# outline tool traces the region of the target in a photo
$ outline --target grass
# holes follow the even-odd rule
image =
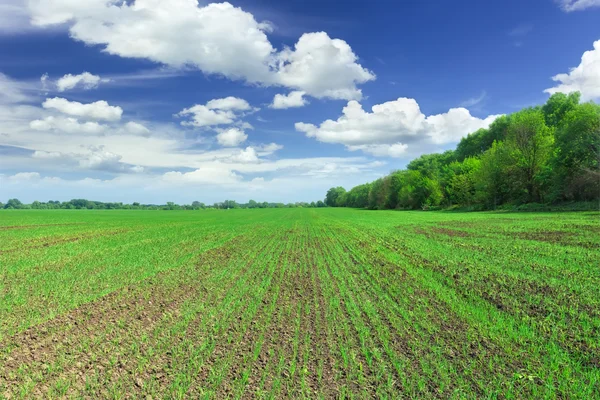
[[[600,212],[525,213],[465,213],[369,211],[346,209],[268,209],[215,211],[6,211],[0,213],[0,398],[116,398],[150,396],[154,398],[488,398],[600,398]]]

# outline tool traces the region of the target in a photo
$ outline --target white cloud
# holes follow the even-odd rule
[[[20,173],[16,173],[16,174],[9,177],[8,178],[9,180],[16,181],[36,181],[40,179],[41,175],[37,172],[22,172]]]
[[[239,152],[230,157],[228,161],[240,163],[242,164],[259,162],[260,160],[256,151],[253,147],[248,147],[245,149],[239,150]]]
[[[235,114],[230,111],[212,110],[203,105],[196,105],[185,109],[176,115],[177,117],[191,116],[191,121],[182,121],[181,124],[185,126],[205,127],[209,126],[224,125],[232,124],[235,120]]]
[[[190,172],[184,173],[177,171],[166,172],[162,177],[162,180],[171,183],[191,183],[214,184],[226,186],[228,185],[237,184],[242,181],[242,177],[219,163],[208,165]]]
[[[48,88],[49,73],[44,73],[40,78],[41,87],[42,91],[47,92]]]
[[[404,156],[408,147],[408,145],[400,143],[396,143],[391,145],[385,144],[377,144],[363,145],[347,146],[349,151],[355,151],[359,150],[377,157],[387,157],[398,158]]]
[[[185,126],[206,127],[221,125],[229,125],[235,123],[239,125],[241,129],[254,129],[249,123],[245,122],[239,121],[239,117],[247,114],[242,111],[255,111],[246,100],[230,96],[225,98],[209,100],[205,105],[197,104],[189,108],[184,109],[175,116],[179,117],[192,116],[190,121],[182,121],[181,125]]]
[[[67,118],[50,116],[43,119],[30,122],[30,127],[35,130],[40,131],[46,131],[53,130],[60,131],[71,134],[80,134],[78,133],[96,135],[103,134],[109,128],[105,125],[103,125],[96,122],[90,122],[80,123],[76,118]]]
[[[80,167],[85,169],[108,170],[122,170],[121,162],[122,156],[105,150],[105,149],[101,147],[99,148],[91,148],[89,152],[85,154],[83,158],[79,160]]]
[[[225,98],[211,100],[206,104],[207,108],[212,109],[230,111],[234,110],[237,111],[244,111],[252,109],[249,104],[246,100],[230,96]]]
[[[30,88],[27,84],[12,79],[6,75],[0,72],[0,104],[11,104],[30,101],[31,100],[31,96],[27,94]]]
[[[148,128],[141,124],[136,122],[130,121],[125,124],[125,130],[129,133],[136,135],[146,136],[150,134],[151,132]]]
[[[57,80],[56,85],[59,92],[64,92],[64,91],[73,89],[78,86],[80,86],[86,90],[97,88],[100,82],[106,82],[106,79],[101,79],[99,75],[94,75],[88,72],[83,72],[82,74],[76,75],[68,74]]]
[[[230,147],[235,147],[246,141],[249,136],[242,131],[236,128],[231,128],[226,130],[219,133],[216,138],[219,144],[223,146]]]
[[[295,88],[303,91],[307,94],[319,98],[348,99],[360,99],[363,93],[355,86],[375,79],[375,75],[356,62],[358,58],[346,42],[339,39],[332,39],[324,32],[303,34],[296,44],[294,50],[286,48],[277,56],[278,67],[277,74],[279,83],[287,87]]]
[[[55,163],[55,165],[62,165],[72,167],[76,167],[86,170],[94,170],[110,172],[125,173],[129,172],[140,173],[144,172],[144,168],[137,165],[131,165],[122,162],[123,156],[106,150],[104,146],[99,146],[89,146],[86,148],[80,148],[78,152],[72,152],[68,153],[57,151],[52,152],[37,150],[30,157],[48,163]]]
[[[563,11],[567,12],[580,11],[590,8],[595,7],[600,7],[600,0],[556,0],[559,4]]]
[[[23,0],[3,0],[0,6],[0,33],[6,33],[13,34],[23,32],[31,29],[29,21],[29,14]]]
[[[47,99],[42,105],[45,109],[55,109],[65,114],[80,117],[100,120],[115,121],[120,120],[123,112],[122,108],[117,106],[111,106],[104,100],[93,102],[95,103],[84,104],[73,101],[69,101],[63,98],[56,97]]]
[[[584,101],[600,98],[600,39],[593,44],[594,49],[585,52],[582,56],[580,64],[576,67],[571,69],[569,73],[564,73],[556,75],[551,78],[556,82],[560,82],[557,86],[545,90],[546,93],[553,94],[558,92],[567,93],[578,91],[581,93],[581,99]]]
[[[284,146],[279,144],[274,143],[270,143],[270,144],[263,145],[256,148],[259,154],[259,155],[264,156],[272,154],[275,152],[284,148]]]
[[[272,104],[268,107],[275,109],[284,109],[298,107],[302,107],[308,103],[304,98],[305,92],[301,91],[291,91],[288,95],[280,94],[275,94]]]
[[[65,158],[65,154],[58,152],[49,152],[37,150],[33,153],[32,157],[35,158],[39,159],[56,160],[60,159]]]
[[[249,13],[228,3],[213,3],[199,7],[197,0],[138,0],[128,3],[102,0],[75,1],[71,0],[30,0],[29,5],[33,23],[38,26],[68,24],[71,37],[90,45],[102,45],[105,52],[127,58],[143,58],[174,67],[190,67],[199,69],[203,72],[270,86],[283,86],[306,92],[310,96],[321,98],[348,99],[360,99],[361,91],[355,86],[374,79],[374,74],[361,66],[356,55],[345,41],[331,38],[324,32],[308,33],[301,36],[293,50],[288,48],[278,51],[273,46],[266,35],[273,30],[269,23],[260,23]]]
[[[474,118],[466,108],[454,108],[443,114],[425,116],[414,99],[406,98],[400,98],[396,100],[372,106],[372,113],[365,112],[360,104],[355,101],[351,101],[343,108],[343,115],[336,120],[327,120],[317,126],[300,122],[295,125],[298,131],[306,133],[308,137],[313,137],[322,142],[345,144],[349,150],[362,150],[371,154],[386,154],[392,156],[397,156],[406,149],[410,143],[417,143],[442,144],[456,142],[462,137],[481,128],[487,127],[497,116],[492,115],[484,119]],[[393,145],[388,148],[374,145]]]

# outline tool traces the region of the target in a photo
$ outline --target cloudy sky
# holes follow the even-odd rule
[[[307,201],[322,199],[327,188],[338,184],[348,188],[374,179],[401,167],[418,155],[453,148],[462,136],[488,125],[498,116],[544,102],[551,93],[579,90],[584,100],[600,100],[600,0],[417,1],[245,0],[220,3],[192,0],[2,0],[0,7],[0,200],[17,197],[24,201],[81,198],[98,200],[151,203],[234,200]]]

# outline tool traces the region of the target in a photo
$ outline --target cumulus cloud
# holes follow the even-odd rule
[[[225,125],[232,124],[235,120],[235,114],[230,111],[212,110],[204,105],[196,105],[185,109],[175,116],[181,117],[190,116],[192,120],[183,121],[180,123],[184,126],[206,127],[208,126]]]
[[[211,100],[204,105],[197,104],[189,108],[187,108],[175,115],[178,117],[191,117],[191,120],[181,121],[182,126],[207,127],[237,123],[244,129],[252,129],[251,125],[247,123],[239,121],[238,118],[244,115],[244,111],[252,110],[248,102],[242,98],[231,97]]]
[[[596,7],[600,7],[600,0],[557,0],[558,3],[562,10],[566,12],[581,11],[589,8]]]
[[[375,75],[356,62],[358,58],[347,43],[340,39],[332,39],[324,32],[302,34],[293,51],[287,47],[277,57],[278,67],[277,72],[278,82],[285,86],[301,90],[312,96],[319,98],[348,99],[361,99],[362,91],[355,86],[375,79]]]
[[[108,170],[108,171],[115,170],[117,171],[122,169],[121,162],[122,156],[105,150],[102,146],[97,148],[90,148],[89,152],[82,157],[79,161],[79,166],[85,169]]]
[[[600,98],[600,39],[593,44],[594,49],[585,52],[582,56],[580,64],[576,67],[571,69],[569,73],[556,74],[552,79],[560,84],[556,86],[545,90],[546,93],[553,94],[558,92],[567,93],[580,91],[582,100],[586,101]]]
[[[62,113],[74,116],[98,120],[116,121],[121,119],[123,111],[121,107],[115,106],[111,106],[104,100],[93,102],[95,103],[84,104],[73,101],[69,101],[63,98],[56,97],[47,99],[42,105],[45,109],[54,109]]]
[[[127,58],[141,58],[178,68],[183,67],[197,68],[203,72],[270,86],[283,86],[302,91],[311,96],[320,98],[359,99],[362,93],[356,86],[374,79],[376,75],[359,65],[357,56],[345,41],[331,38],[324,32],[308,33],[301,36],[293,48],[275,49],[267,37],[272,29],[270,23],[258,22],[252,14],[228,3],[215,3],[199,6],[197,0],[139,0],[119,3],[115,1],[97,0],[80,1],[64,0],[30,0],[29,7],[33,24],[40,26],[68,24],[71,37],[90,45],[101,45],[105,52]]]
[[[238,153],[231,156],[228,161],[240,163],[244,164],[247,163],[255,163],[260,161],[260,160],[256,151],[253,147],[248,147],[245,149],[241,149]]]
[[[82,74],[76,75],[68,74],[57,80],[56,85],[58,91],[62,92],[73,89],[78,86],[79,86],[86,90],[97,88],[100,82],[105,82],[109,80],[105,79],[101,79],[99,75],[94,75],[88,72],[83,72]]]
[[[349,150],[361,150],[373,155],[383,155],[398,156],[405,151],[409,143],[424,142],[432,144],[443,144],[455,142],[467,134],[488,126],[497,116],[493,115],[483,119],[472,116],[466,108],[454,108],[443,114],[427,116],[422,113],[418,104],[414,99],[406,98],[400,98],[396,100],[373,106],[371,112],[366,112],[358,102],[350,100],[343,110],[343,115],[336,120],[326,120],[318,126],[300,122],[295,125],[297,131],[304,132],[309,137],[313,137],[322,142],[345,144]]]
[[[301,91],[291,91],[288,95],[280,94],[275,94],[273,101],[269,107],[275,109],[285,109],[289,108],[302,107],[308,103],[304,98],[305,92]]]
[[[50,116],[43,119],[33,120],[30,124],[31,129],[39,131],[47,131],[52,130],[59,131],[71,134],[90,134],[95,135],[102,134],[107,131],[108,127],[105,125],[100,124],[96,122],[88,122],[82,123],[74,118],[67,118]]]
[[[230,147],[236,147],[247,140],[248,136],[242,130],[235,128],[231,128],[226,130],[219,133],[216,137],[219,144],[223,146]]]
[[[210,100],[206,105],[207,108],[211,109],[231,111],[246,111],[251,109],[250,104],[246,100],[230,96],[225,98],[217,99]]]

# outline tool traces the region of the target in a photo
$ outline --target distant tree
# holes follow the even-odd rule
[[[316,203],[316,207],[319,208],[327,207],[327,206],[323,201],[319,200]]]
[[[9,199],[4,207],[6,209],[22,209],[23,207],[23,203],[19,200],[15,198],[13,199]]]
[[[346,190],[342,187],[336,187],[329,189],[329,190],[326,195],[325,202],[326,205],[332,207],[337,207],[338,205],[338,198],[346,193]]]
[[[205,204],[201,202],[197,201],[193,201],[191,205],[193,209],[203,209],[205,208]]]

